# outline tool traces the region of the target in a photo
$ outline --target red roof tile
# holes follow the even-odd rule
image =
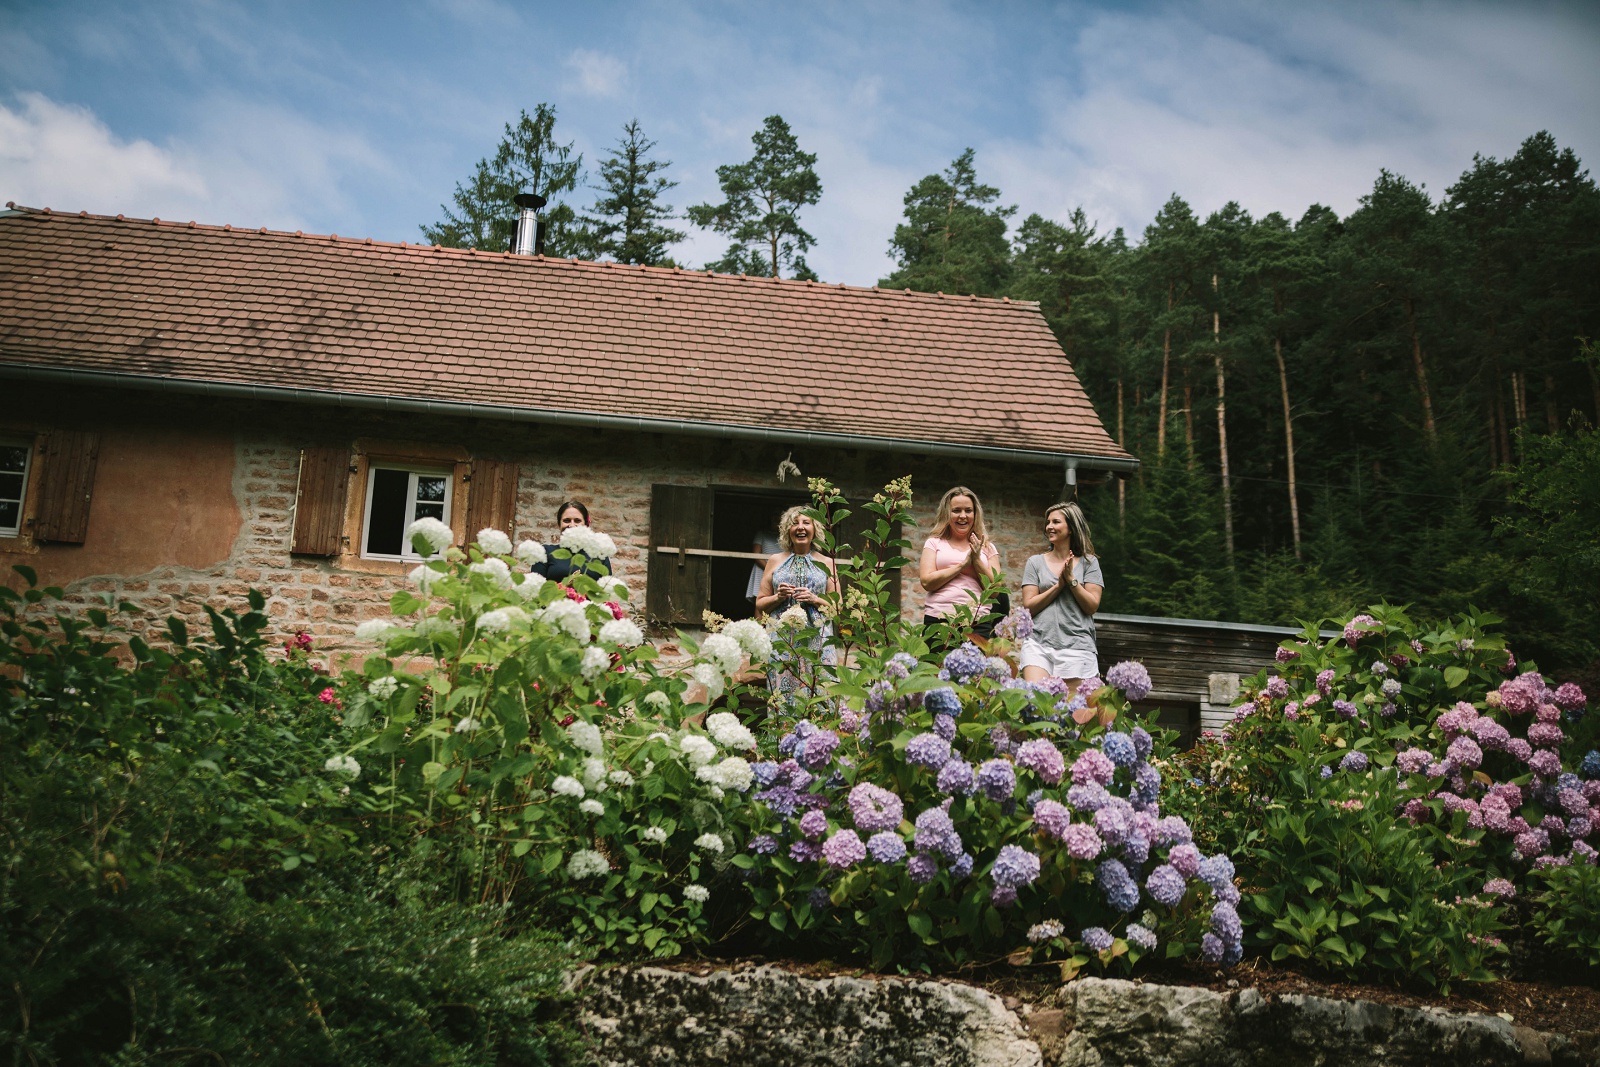
[[[257,230],[21,210],[0,219],[0,373],[9,365],[511,407],[849,435],[1128,460],[1101,424],[1037,306],[1029,301],[938,295],[530,257]]]

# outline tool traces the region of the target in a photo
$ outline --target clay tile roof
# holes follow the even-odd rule
[[[0,371],[101,372],[164,380],[490,405],[505,408],[854,436],[1096,458],[1127,467],[1131,459],[1107,434],[1037,306],[1030,302],[823,285],[662,268],[620,270],[606,264],[238,228],[17,210],[0,215]]]

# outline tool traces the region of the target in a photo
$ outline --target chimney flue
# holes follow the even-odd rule
[[[534,193],[523,193],[515,196],[514,201],[521,210],[517,223],[512,250],[515,254],[532,256],[541,252],[540,229],[538,210],[547,204],[546,198]]]

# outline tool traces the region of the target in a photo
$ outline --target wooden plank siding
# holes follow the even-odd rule
[[[88,431],[53,430],[45,434],[40,449],[42,457],[34,535],[38,542],[83,544],[87,536],[89,514],[99,450],[100,434]]]
[[[346,502],[352,471],[349,446],[309,447],[302,449],[294,515],[291,554],[330,557],[339,555],[343,545],[343,532]]]
[[[518,480],[518,467],[515,462],[484,459],[477,459],[472,463],[465,521],[465,536],[468,543],[474,542],[480,530],[487,528],[498,529],[515,539],[515,514]]]

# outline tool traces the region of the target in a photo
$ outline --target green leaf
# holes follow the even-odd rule
[[[1469,677],[1469,671],[1465,668],[1458,666],[1446,667],[1443,673],[1446,686],[1453,688],[1461,686]]]

